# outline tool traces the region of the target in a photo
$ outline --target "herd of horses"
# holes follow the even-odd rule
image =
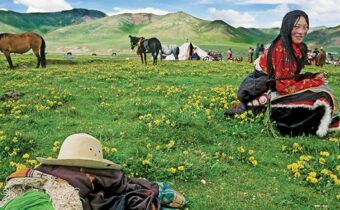
[[[13,53],[17,53],[22,54],[28,52],[31,48],[37,59],[37,63],[36,68],[42,67],[46,67],[46,62],[45,53],[46,45],[44,39],[38,34],[31,32],[25,32],[27,33],[16,34],[4,33],[0,33],[0,50],[5,56],[11,69],[14,68],[10,54]],[[158,54],[161,60],[166,56],[172,54],[177,61],[180,52],[180,48],[174,44],[166,45],[162,45],[159,39],[155,37],[148,39],[142,37],[138,37],[129,35],[131,47],[132,51],[137,46],[137,54],[140,55],[142,63],[147,64],[146,54],[151,53],[153,60],[153,64],[156,65],[157,64]],[[210,55],[217,60],[223,59],[221,55],[222,54]],[[69,51],[67,55],[71,54]]]
[[[42,36],[36,33],[29,32],[18,34],[4,33],[0,33],[0,50],[5,56],[9,65],[10,69],[14,68],[10,53],[17,53],[22,54],[27,52],[32,49],[33,53],[37,58],[37,63],[36,68],[40,67],[45,68],[46,66],[46,59],[45,54],[46,45],[45,41]],[[162,61],[163,55],[168,55],[173,54],[176,60],[178,60],[179,50],[179,46],[175,45],[162,46],[161,42],[155,37],[148,39],[143,38],[145,37],[136,37],[129,35],[130,38],[131,48],[132,49],[137,46],[137,54],[141,56],[142,63],[147,63],[146,58],[146,53],[151,53],[153,60],[153,65],[157,64],[157,58],[160,53],[161,55],[160,57]],[[69,52],[68,55],[72,53]]]

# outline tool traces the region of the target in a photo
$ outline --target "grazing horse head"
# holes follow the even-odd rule
[[[144,39],[144,37],[137,37],[129,35],[130,40],[131,50],[132,50],[137,46],[140,41]]]

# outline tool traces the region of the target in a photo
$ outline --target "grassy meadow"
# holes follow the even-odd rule
[[[254,116],[250,113],[231,119],[224,118],[223,111],[237,103],[236,92],[238,86],[246,74],[252,71],[252,64],[244,63],[191,61],[175,62],[161,62],[156,67],[150,64],[142,66],[138,57],[124,57],[76,56],[71,59],[58,55],[47,54],[47,69],[35,69],[36,59],[31,55],[16,55],[12,57],[14,65],[18,65],[15,70],[8,70],[8,65],[4,57],[0,57],[0,97],[10,90],[21,92],[21,97],[17,100],[0,100],[0,187],[3,188],[6,175],[23,167],[37,167],[36,157],[57,157],[61,143],[71,133],[86,132],[100,139],[104,147],[104,157],[122,165],[127,176],[132,177],[143,177],[153,181],[164,181],[185,195],[189,202],[187,209],[340,209],[340,137],[339,133],[334,133],[322,138],[314,136],[305,136],[294,138],[276,136],[269,128],[265,115]],[[330,85],[335,91],[336,98],[340,100],[340,68],[329,65],[323,68],[307,66],[304,71],[322,71],[328,75]]]

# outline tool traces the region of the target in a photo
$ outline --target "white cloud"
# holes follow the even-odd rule
[[[239,4],[244,5],[261,4],[268,4],[272,5],[279,4],[300,4],[298,3],[302,1],[300,0],[244,0],[246,1],[242,0],[237,0],[236,3]],[[306,0],[301,0],[304,1]]]
[[[242,13],[239,12],[231,9],[223,10],[219,10],[215,8],[209,8],[208,10],[214,20],[222,20],[231,25],[235,27],[243,26],[244,27],[254,27],[255,25],[256,20],[254,16],[250,15],[248,12]]]
[[[169,13],[170,12],[159,9],[150,7],[145,8],[133,9],[131,9],[123,8],[115,7],[113,13],[109,13],[108,15],[116,15],[126,13],[150,13],[158,15],[164,15]]]
[[[256,27],[270,28],[275,27],[280,27],[281,25],[282,19],[285,14],[291,10],[287,4],[280,4],[275,7],[275,8],[267,10],[262,11],[258,11],[251,13],[257,18]]]
[[[8,9],[4,8],[0,8],[1,11],[8,11]]]
[[[72,6],[64,0],[14,0],[12,1],[16,4],[21,4],[27,6],[28,8],[26,12],[30,13],[31,12],[52,12],[64,10],[68,10],[72,9]]]
[[[340,24],[340,17],[339,13],[340,9],[340,4],[339,0],[247,0],[245,1],[237,0],[236,4],[259,5],[264,4],[268,4],[277,5],[274,9],[254,11],[250,12],[252,16],[256,17],[256,27],[280,27],[282,19],[285,14],[293,9],[299,9],[304,11],[308,14],[310,21],[311,28],[312,27],[324,25],[327,26],[335,26]]]

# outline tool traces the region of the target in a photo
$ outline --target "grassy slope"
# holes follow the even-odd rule
[[[12,104],[0,104],[0,115],[1,181],[15,168],[9,165],[10,161],[26,164],[22,156],[25,152],[30,154],[30,159],[40,156],[51,156],[56,157],[57,153],[52,150],[53,141],[61,141],[68,135],[77,132],[87,132],[99,138],[108,149],[105,153],[105,157],[125,165],[124,172],[130,177],[143,177],[153,180],[165,181],[183,193],[189,200],[191,209],[312,209],[317,205],[323,205],[330,209],[338,209],[339,203],[335,197],[340,191],[332,183],[316,185],[307,184],[304,178],[294,179],[287,170],[287,165],[295,161],[303,154],[309,154],[315,157],[322,151],[339,155],[339,143],[329,141],[331,135],[322,139],[315,137],[283,138],[274,138],[263,124],[263,119],[256,119],[252,122],[250,117],[245,120],[223,118],[223,110],[236,103],[235,91],[245,74],[252,70],[251,64],[242,63],[216,62],[163,62],[156,66],[142,66],[136,56],[129,61],[124,58],[77,57],[70,59],[49,55],[47,69],[34,69],[35,59],[31,56],[13,56],[14,63],[20,66],[14,71],[0,70],[0,96],[7,90],[16,90],[24,94],[22,98]],[[321,70],[328,73],[330,86],[334,88],[336,97],[340,97],[340,88],[338,69],[332,66],[327,66]],[[258,162],[258,166],[254,167],[246,159],[242,161],[241,154],[237,151],[239,146],[254,150],[254,156]],[[167,169],[185,165],[185,170],[170,174]],[[292,152],[295,141],[304,147],[301,152]],[[336,160],[329,159],[325,168],[336,165]],[[4,59],[0,59],[0,66],[4,69],[7,64]],[[315,67],[307,67],[306,71],[321,71]],[[118,152],[114,153],[110,151],[111,146],[117,148]],[[142,160],[150,160],[150,165],[143,165]],[[16,148],[20,148],[16,155],[11,151]],[[61,105],[56,105],[53,101],[60,101]],[[172,146],[168,143],[172,140],[176,143]],[[207,182],[204,186],[201,182],[202,178]],[[147,113],[152,115],[142,119]],[[282,152],[283,145],[288,147]],[[155,148],[160,145],[160,152]],[[14,137],[20,140],[14,142]]]

